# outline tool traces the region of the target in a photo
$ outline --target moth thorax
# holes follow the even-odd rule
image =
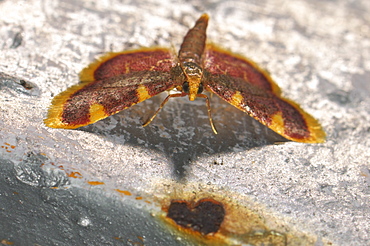
[[[184,72],[187,77],[189,76],[192,77],[197,77],[201,78],[203,73],[203,70],[197,63],[193,62],[184,62],[181,64]]]
[[[203,71],[201,67],[197,64],[193,62],[183,62],[182,64],[182,68],[185,75],[187,79],[189,89],[187,93],[189,94],[189,100],[193,101],[198,93],[201,82],[202,77],[203,75]]]

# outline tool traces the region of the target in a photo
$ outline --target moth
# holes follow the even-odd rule
[[[208,14],[203,14],[185,36],[177,55],[170,49],[158,47],[137,49],[128,51],[107,53],[91,64],[80,73],[80,83],[69,88],[54,98],[48,112],[48,116],[44,121],[47,127],[72,129],[91,124],[123,110],[165,91],[175,90],[179,93],[169,94],[161,104],[156,112],[144,125],[148,125],[170,98],[187,96],[191,102],[197,98],[204,98],[208,111],[209,120],[213,131],[218,134],[212,118],[209,97],[201,92],[207,91],[215,94],[225,101],[246,113],[261,123],[289,140],[306,143],[320,143],[325,141],[325,133],[317,120],[307,113],[296,103],[283,97],[280,89],[267,72],[259,67],[256,63],[240,55],[234,54],[211,43],[206,44],[206,31],[209,18]]]

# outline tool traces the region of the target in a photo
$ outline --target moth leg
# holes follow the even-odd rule
[[[150,119],[149,119],[141,126],[145,127],[151,123],[159,112],[168,101],[170,98],[175,97],[183,97],[187,95],[187,93],[180,93],[176,94],[171,94],[166,97],[157,110]]]
[[[208,115],[210,123],[212,129],[215,134],[219,134],[218,133],[213,122],[212,116],[211,115],[211,111],[210,102],[208,96],[204,94],[197,94],[197,97],[200,97],[205,98],[207,107]]]

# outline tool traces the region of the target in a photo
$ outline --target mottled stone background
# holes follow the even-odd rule
[[[161,203],[175,196],[181,197],[182,192],[215,194],[230,199],[259,213],[271,230],[301,237],[301,241],[288,240],[288,245],[368,245],[370,240],[370,153],[370,2],[366,0],[311,1],[307,0],[219,1],[192,1],[146,0],[142,1],[2,0],[0,6],[0,243],[12,242],[16,245],[130,245],[137,243],[148,245],[195,245],[190,236],[182,238],[150,214],[160,213]],[[254,60],[270,72],[287,97],[294,100],[321,122],[327,134],[327,142],[319,145],[289,142],[273,144],[284,139],[214,96],[211,101],[215,124],[220,134],[214,135],[210,127],[204,100],[189,101],[185,98],[171,100],[148,127],[142,129],[141,124],[155,111],[165,96],[160,95],[97,123],[75,130],[49,129],[42,124],[52,97],[78,82],[78,73],[98,56],[106,52],[156,45],[178,48],[186,31],[204,11],[211,16],[208,32],[211,41]],[[105,182],[98,186],[87,183],[89,181]],[[115,190],[129,191],[120,196]]]

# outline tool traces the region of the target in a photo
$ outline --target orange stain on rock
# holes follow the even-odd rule
[[[87,183],[94,186],[98,185],[102,185],[106,183],[99,181],[87,181]]]
[[[5,239],[4,239],[0,241],[1,244],[6,245],[13,245],[14,243]]]
[[[115,189],[115,191],[119,192],[119,193],[129,196],[133,195],[130,193],[132,192],[130,192],[126,190]]]
[[[66,175],[68,176],[68,177],[81,179],[82,178],[82,174],[78,172],[72,172]]]

